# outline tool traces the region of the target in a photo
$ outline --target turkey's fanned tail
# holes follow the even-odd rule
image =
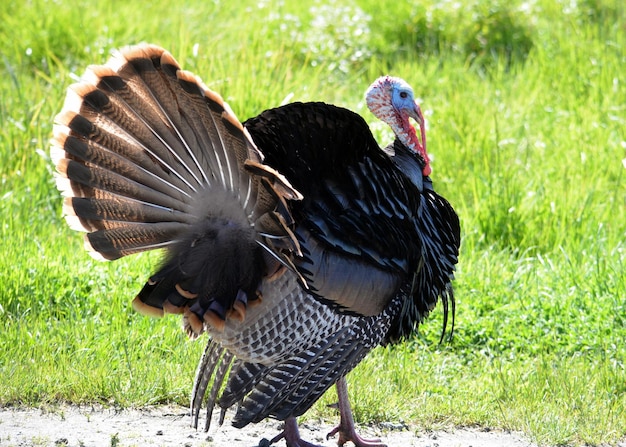
[[[226,317],[244,318],[247,302],[257,300],[256,287],[263,276],[272,274],[291,263],[290,255],[299,253],[299,245],[290,227],[294,223],[285,201],[302,199],[300,195],[279,172],[263,164],[262,156],[237,118],[220,96],[206,87],[198,77],[183,70],[167,51],[153,45],[140,45],[119,50],[104,66],[90,66],[79,84],[70,85],[63,109],[56,118],[51,154],[57,168],[57,186],[65,194],[64,213],[71,228],[86,231],[85,244],[96,258],[112,259],[152,249],[167,248],[169,256],[161,270],[152,276],[133,304],[137,310],[157,316],[165,312],[184,313],[188,333],[199,334],[206,322],[219,328]]]

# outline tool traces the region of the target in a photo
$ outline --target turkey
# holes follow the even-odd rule
[[[181,314],[184,329],[192,339],[207,331],[210,339],[199,364],[192,393],[191,411],[196,428],[203,403],[207,402],[206,431],[215,408],[220,411],[220,425],[228,412],[235,428],[271,417],[285,422],[283,431],[269,442],[284,440],[289,447],[313,446],[300,438],[296,421],[335,383],[341,423],[331,432],[341,445],[351,440],[357,447],[382,446],[381,441],[364,439],[355,432],[344,378],[374,347],[398,342],[412,334],[441,298],[444,308],[444,333],[450,306],[454,326],[454,297],[451,285],[460,243],[459,219],[449,203],[433,190],[423,117],[409,84],[387,75],[373,82],[365,96],[371,112],[394,129],[395,141],[383,150],[377,144],[364,119],[349,110],[320,102],[290,104],[263,112],[241,124],[225,101],[193,74],[182,70],[170,53],[156,46],[144,44],[120,49],[104,66],[90,66],[80,82],[69,87],[63,110],[56,116],[51,152],[57,171],[57,185],[64,196],[64,214],[70,227],[86,232],[85,247],[97,258],[111,260],[147,250],[164,249],[164,259],[133,300],[133,308],[156,318],[168,313]],[[419,135],[409,118],[419,125]]]

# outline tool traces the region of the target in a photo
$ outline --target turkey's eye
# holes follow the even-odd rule
[[[400,97],[404,99],[406,99],[408,97],[408,93],[406,91],[402,91],[401,93],[400,91]]]

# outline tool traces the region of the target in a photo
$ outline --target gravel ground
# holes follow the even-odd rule
[[[215,421],[208,434],[190,427],[190,418],[188,408],[170,406],[145,409],[116,411],[111,409],[88,407],[61,406],[47,411],[39,409],[0,409],[0,447],[52,446],[59,447],[67,446],[78,447],[107,446],[116,447],[149,446],[212,447],[216,446],[239,447],[257,447],[262,439],[274,437],[280,429],[280,422],[269,420],[240,430],[232,428],[227,422],[220,428]],[[392,424],[381,424],[385,427],[361,427],[361,434],[367,437],[379,437],[390,447],[410,446],[431,447],[535,447],[519,433],[462,428],[451,431],[425,432],[415,433],[415,429],[396,427]],[[300,427],[303,439],[328,447],[337,446],[335,439],[326,440],[325,435],[332,427],[328,424],[309,422]],[[285,447],[284,440],[274,446]]]

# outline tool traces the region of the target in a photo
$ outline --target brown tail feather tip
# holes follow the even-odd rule
[[[127,61],[132,59],[141,58],[146,58],[165,57],[169,56],[170,60],[174,60],[173,56],[166,50],[159,46],[152,44],[141,43],[141,44],[125,46],[114,52],[115,56]]]
[[[172,314],[182,314],[186,311],[186,306],[177,306],[171,303],[170,301],[166,300],[163,304],[163,310],[165,313]]]
[[[198,297],[198,295],[199,294],[190,292],[184,289],[178,284],[176,284],[175,287],[176,291],[183,297],[187,299],[194,299]]]
[[[163,58],[169,56],[169,59],[174,60],[170,53],[158,46],[151,44],[139,44],[137,45],[126,46],[112,52],[112,57],[107,62],[107,66],[116,72],[120,70],[125,65],[130,61],[134,59],[144,59]],[[174,65],[178,67],[178,63]]]
[[[61,193],[63,197],[74,197],[75,195],[72,185],[71,180],[68,178],[66,173],[67,159],[61,159],[56,165],[57,172],[53,174],[55,179],[57,188]]]
[[[228,318],[231,318],[236,320],[242,322],[245,320],[246,310],[246,306],[243,302],[239,301],[235,301],[233,304],[233,308],[232,309],[228,314]]]
[[[225,102],[220,94],[212,90],[204,83],[200,77],[189,71],[183,70],[179,67],[179,71],[177,72],[177,76],[180,80],[196,84],[203,92],[208,99],[218,104],[224,108],[223,118],[230,122],[234,127],[242,131],[244,130],[243,126],[227,102]],[[169,54],[170,59],[167,60],[168,63],[174,63],[178,66],[174,58]]]
[[[84,224],[77,215],[73,207],[71,197],[66,197],[63,202],[62,212],[65,219],[68,225],[72,230],[82,232],[90,232],[89,228],[86,228]],[[85,247],[89,250],[93,250],[86,238]]]
[[[100,261],[109,261],[118,258],[112,257],[108,257],[101,253],[96,250],[91,243],[89,239],[88,234],[85,234],[84,238],[83,243],[84,248],[93,259]],[[66,216],[65,219],[69,224],[68,216]],[[81,230],[84,231],[86,230]]]
[[[79,115],[84,113],[85,99],[88,95],[99,89],[96,85],[99,80],[99,76],[92,71],[92,69],[88,69],[83,77],[83,82],[71,84],[68,88],[63,110],[68,114],[64,115],[62,111],[57,117],[57,123],[70,125],[71,119],[63,122],[63,119],[72,118],[72,113],[79,114]],[[85,80],[88,74],[90,74],[89,79]]]
[[[84,89],[91,87],[91,91],[95,87],[84,84],[74,83],[69,86],[66,91],[66,95],[63,106],[60,112],[56,115],[54,120],[55,124],[63,126],[68,130],[68,125],[77,114],[80,114],[81,107],[83,104],[83,97],[80,92],[85,93]],[[61,129],[59,132],[67,133]]]
[[[198,316],[187,308],[184,312],[183,320],[183,324],[185,331],[189,337],[194,339],[198,337],[204,330],[204,325],[202,321],[198,317]]]
[[[203,319],[205,323],[206,323],[220,332],[224,331],[225,325],[225,320],[218,315],[214,312],[209,310],[204,313]]]
[[[81,83],[84,84],[94,85],[94,86],[98,85],[103,78],[109,77],[113,77],[119,74],[109,65],[90,65],[82,76],[81,79]]]
[[[268,179],[277,193],[290,200],[302,200],[303,198],[302,194],[294,188],[284,176],[274,169],[268,166],[252,160],[246,160],[244,165],[246,169],[251,173]]]
[[[163,317],[164,313],[163,309],[156,308],[148,305],[141,301],[137,295],[132,302],[133,309],[139,313],[152,317],[160,318]]]
[[[60,161],[66,157],[65,145],[69,134],[70,130],[66,124],[58,122],[60,114],[57,117],[57,123],[53,125],[53,136],[50,141],[51,146],[50,151],[51,160],[56,167]],[[61,112],[62,114],[65,112]]]

